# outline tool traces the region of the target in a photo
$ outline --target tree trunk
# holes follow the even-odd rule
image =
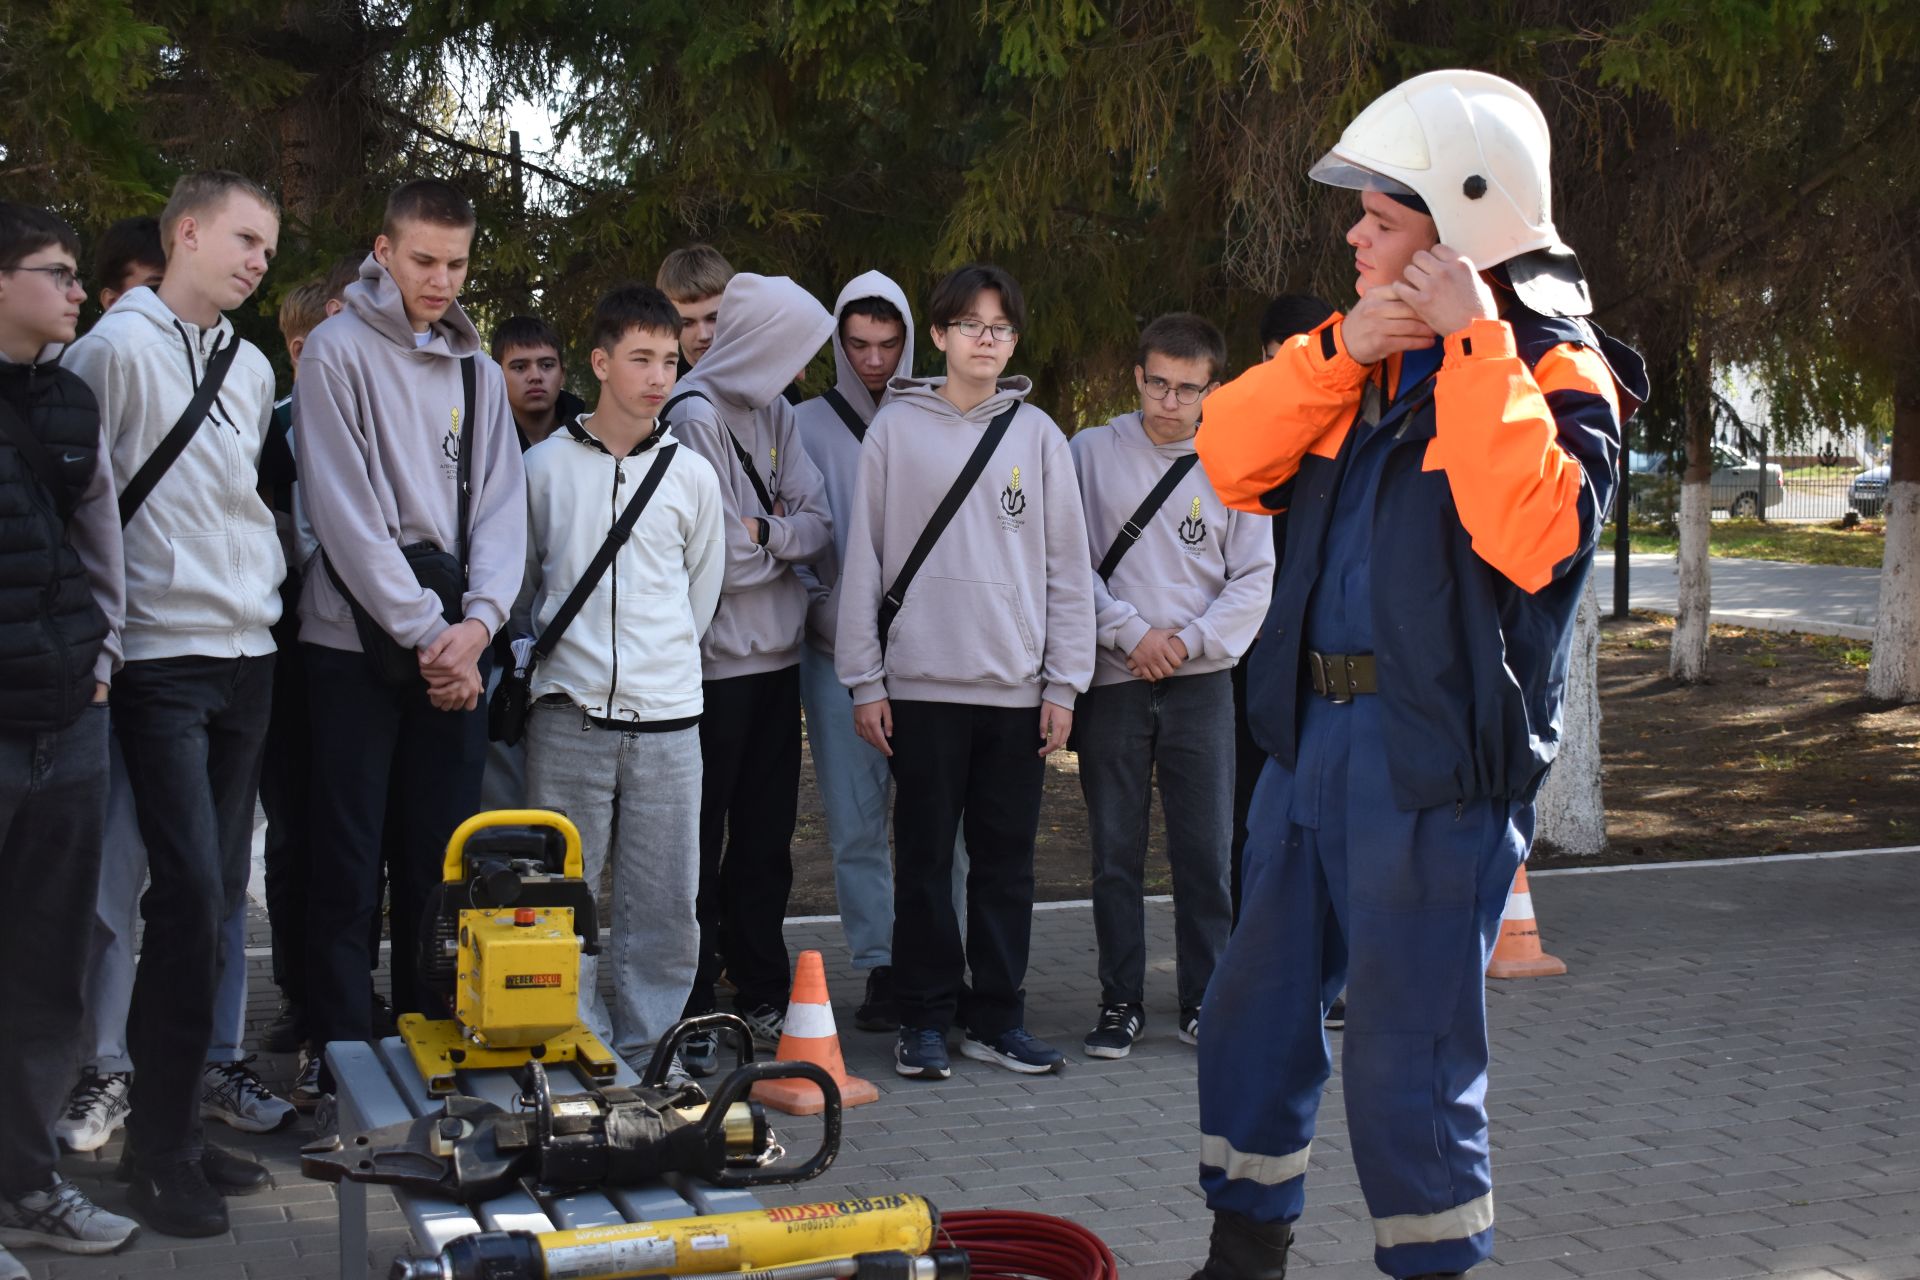
[[[1872,657],[1866,685],[1869,698],[1902,703],[1920,702],[1920,359],[1910,347],[1895,380],[1893,440],[1886,511],[1887,527]]]
[[[1537,799],[1537,839],[1568,855],[1591,856],[1605,852],[1606,834],[1600,741],[1601,711],[1598,692],[1599,611],[1596,582],[1590,576],[1576,616],[1563,714],[1559,754]]]
[[[283,26],[299,38],[300,68],[311,77],[297,95],[278,109],[277,130],[280,149],[279,175],[285,219],[296,238],[327,240],[330,232],[358,231],[359,203],[367,179],[368,117],[364,96],[368,92],[366,30],[361,4],[334,0],[293,0],[282,9]]]
[[[1692,349],[1686,377],[1687,464],[1679,497],[1678,606],[1670,660],[1670,676],[1684,683],[1699,683],[1707,680],[1709,623],[1711,604],[1709,553],[1712,503],[1710,481],[1713,468],[1711,387],[1712,355],[1706,326],[1699,322],[1697,313],[1691,329]]]

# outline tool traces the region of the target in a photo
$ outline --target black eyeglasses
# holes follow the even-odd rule
[[[62,265],[48,266],[19,266],[3,269],[8,272],[26,271],[44,274],[50,277],[58,290],[64,293],[72,288],[79,279],[78,273],[75,269]]]
[[[1170,390],[1181,405],[1192,405],[1206,392],[1207,387],[1190,384],[1173,384],[1162,378],[1155,376],[1148,376],[1143,379],[1144,390],[1149,399],[1163,402]]]
[[[957,330],[964,336],[970,339],[977,339],[984,333],[990,333],[994,340],[1000,342],[1010,342],[1019,336],[1020,330],[1009,322],[989,325],[978,320],[967,319],[949,322],[946,327],[950,330]]]

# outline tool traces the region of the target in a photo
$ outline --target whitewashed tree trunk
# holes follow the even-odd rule
[[[1698,683],[1706,680],[1711,601],[1709,544],[1711,523],[1711,495],[1709,483],[1689,481],[1681,486],[1678,532],[1678,606],[1671,653],[1670,675],[1684,683]]]
[[[1874,699],[1904,703],[1920,702],[1920,482],[1905,480],[1890,483],[1887,506],[1887,526],[1872,656],[1867,681],[1867,695]]]
[[[1595,583],[1591,576],[1577,612],[1569,666],[1559,754],[1537,799],[1537,839],[1569,855],[1592,856],[1605,852],[1606,833],[1600,740],[1601,711],[1598,693],[1599,607]]]

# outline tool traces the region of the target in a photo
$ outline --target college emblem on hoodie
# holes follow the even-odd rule
[[[445,461],[442,472],[446,478],[457,480],[461,445],[460,432],[461,408],[455,407],[450,412],[450,427],[443,439],[442,450]]]
[[[1178,532],[1186,552],[1191,556],[1200,555],[1200,546],[1207,536],[1207,526],[1201,514],[1202,504],[1200,497],[1194,497],[1192,501],[1188,517],[1181,522]]]
[[[1026,497],[1022,489],[1021,468],[1015,464],[1012,468],[1010,482],[1002,491],[1000,497],[1001,516],[1000,521],[1003,529],[1009,532],[1018,532],[1024,525],[1023,517],[1027,504]]]

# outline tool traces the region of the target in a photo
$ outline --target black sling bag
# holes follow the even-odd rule
[[[442,605],[442,617],[451,625],[464,620],[464,594],[467,584],[474,409],[477,377],[474,356],[461,359],[463,405],[458,448],[456,551],[451,553],[428,540],[400,547],[419,585],[434,593]],[[335,587],[348,604],[363,651],[376,679],[388,686],[405,688],[421,680],[415,649],[400,643],[354,598],[328,556],[326,568]]]
[[[200,383],[186,408],[157,448],[141,465],[119,496],[120,522],[125,528],[154,488],[180,456],[207,416],[238,351],[240,340],[235,334],[225,346],[217,346],[205,367]]]
[[[1097,568],[1097,573],[1103,581],[1109,580],[1123,558],[1144,534],[1146,525],[1186,475],[1198,462],[1198,454],[1186,454],[1176,460],[1155,485],[1145,499],[1122,526]]]
[[[916,542],[901,570],[885,594],[879,609],[879,642],[884,656],[892,624],[903,604],[912,581],[944,531],[958,511],[1003,438],[1019,407],[1017,400],[991,420],[982,437]]]
[[[606,536],[581,577],[537,639],[524,667],[504,673],[489,704],[489,735],[492,740],[515,746],[523,737],[531,703],[530,687],[533,670],[552,652],[626,542],[661,481],[678,447],[677,443],[662,447],[638,488]]]

